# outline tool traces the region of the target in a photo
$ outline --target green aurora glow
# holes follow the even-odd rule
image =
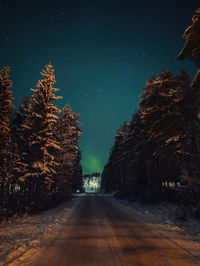
[[[101,172],[103,167],[103,164],[99,158],[95,155],[90,152],[86,152],[86,154],[82,160],[83,173],[88,173],[90,174],[96,172]]]

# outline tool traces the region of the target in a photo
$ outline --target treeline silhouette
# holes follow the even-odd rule
[[[64,107],[61,111],[54,105],[55,101],[63,97],[54,95],[60,89],[54,88],[55,80],[54,69],[50,62],[41,73],[42,79],[37,82],[36,89],[30,89],[34,92],[31,98],[27,96],[23,97],[22,102],[18,110],[14,110],[12,89],[12,82],[10,79],[10,71],[9,67],[4,67],[0,72],[0,219],[11,216],[14,214],[22,215],[24,213],[35,213],[42,209],[46,209],[60,202],[71,195],[69,194],[82,187],[82,169],[80,164],[81,154],[78,143],[81,133],[79,118],[78,114],[72,112],[69,104]]]
[[[120,128],[115,136],[114,144],[110,152],[110,156],[102,174],[102,187],[108,192],[117,192],[118,196],[124,197],[128,197],[134,200],[151,201],[158,201],[161,199],[166,199],[182,203],[200,206],[200,120],[199,111],[200,67],[200,9],[198,9],[192,19],[192,25],[185,31],[184,35],[186,42],[184,47],[176,59],[183,59],[187,57],[195,62],[198,68],[195,79],[191,82],[189,75],[183,70],[179,75],[174,75],[171,71],[163,70],[159,75],[148,80],[140,97],[139,109],[134,113],[130,122],[125,122]]]
[[[91,174],[85,174],[84,173],[83,178],[98,177],[101,177],[101,173],[99,172],[95,172]]]

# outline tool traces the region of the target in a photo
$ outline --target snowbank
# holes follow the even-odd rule
[[[80,198],[73,198],[72,200],[64,202],[64,203],[52,209],[43,212],[37,215],[31,216],[25,216],[21,218],[13,218],[8,221],[5,221],[0,224],[0,266],[4,266],[9,265],[9,266],[20,265],[27,265],[41,252],[42,248],[50,242],[61,229],[64,223],[66,222]]]
[[[191,255],[200,263],[200,219],[191,219],[183,220],[179,214],[178,209],[179,207],[169,203],[165,202],[160,203],[156,204],[143,204],[136,202],[129,202],[125,200],[116,199],[112,198],[120,204],[126,205],[127,209],[130,211],[134,211],[137,215],[141,216],[143,221],[147,223],[155,233],[161,235],[165,238],[171,241]]]

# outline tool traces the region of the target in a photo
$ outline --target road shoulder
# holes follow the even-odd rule
[[[0,226],[0,266],[7,266],[28,265],[38,256],[42,253],[44,248],[51,242],[62,229],[64,224],[66,223],[80,200],[78,197],[74,197],[70,200],[68,200],[53,208],[36,215],[30,216],[25,216],[18,218],[13,218],[7,221],[3,221]]]
[[[149,204],[144,205],[115,198],[110,198],[110,200],[115,202],[118,204],[131,215],[133,215],[135,219],[137,219],[141,221],[151,228],[154,233],[159,235],[175,244],[178,247],[182,249],[190,255],[194,257],[195,261],[199,263],[200,259],[200,233],[193,235],[186,233],[184,226],[179,226],[177,223],[173,222],[173,218],[167,215],[168,210],[160,210],[165,207],[158,205],[153,207],[152,209],[152,205],[147,205]],[[184,221],[190,225],[185,224],[185,226],[191,226],[195,223],[193,220]]]

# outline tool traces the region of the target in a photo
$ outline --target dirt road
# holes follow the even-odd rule
[[[69,266],[84,265],[91,266],[102,265],[106,266],[131,265],[153,265],[157,266],[164,265],[169,266],[200,265],[196,262],[186,252],[169,240],[163,238],[142,222],[141,218],[126,210],[126,207],[117,204],[108,197],[104,196],[89,196],[81,198],[79,203],[74,210],[67,224],[65,224],[62,231],[43,253],[40,258],[30,265],[47,266]]]

